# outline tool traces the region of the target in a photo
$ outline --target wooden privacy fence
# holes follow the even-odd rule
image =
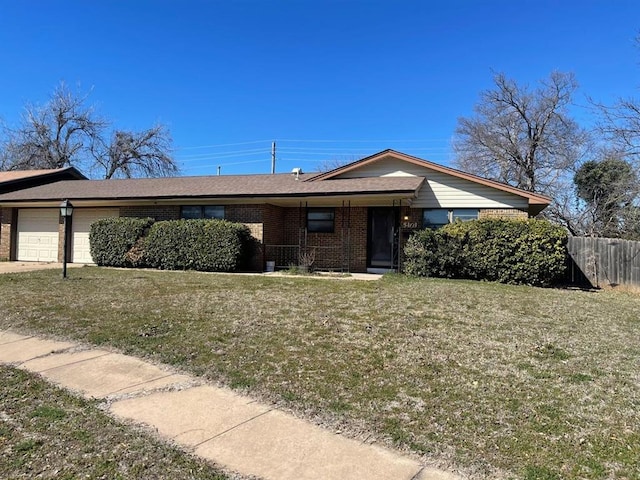
[[[569,255],[569,280],[575,284],[588,283],[594,287],[622,285],[633,285],[640,286],[640,242],[627,240],[589,237],[569,237],[567,247]]]

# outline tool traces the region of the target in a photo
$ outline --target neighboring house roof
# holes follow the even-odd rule
[[[74,167],[65,167],[67,168],[55,169],[27,170],[5,171],[0,171],[0,193],[4,193],[59,181],[64,180],[76,180],[87,179],[84,175]]]
[[[547,196],[523,190],[512,186],[447,167],[399,152],[390,149],[383,151],[362,159],[321,174],[309,178],[308,181],[314,182],[322,180],[334,179],[346,173],[376,162],[390,155],[398,159],[439,172],[494,188],[503,191],[528,199],[530,205],[542,205],[546,206],[550,204],[552,199]]]
[[[0,195],[0,202],[49,201],[67,198],[71,200],[101,200],[199,198],[211,197],[220,198],[269,197],[308,197],[332,195],[342,196],[376,194],[414,194],[424,182],[424,178],[416,177],[377,177],[311,182],[303,181],[314,176],[302,173],[298,179],[289,174],[264,175],[239,175],[129,179],[63,181]]]

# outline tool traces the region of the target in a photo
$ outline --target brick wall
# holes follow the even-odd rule
[[[145,218],[149,217],[159,221],[164,220],[174,220],[180,218],[180,206],[170,205],[171,206],[163,205],[151,205],[147,206],[128,206],[120,207],[120,216],[125,217],[132,217]]]
[[[497,218],[512,219],[527,219],[529,214],[525,211],[517,209],[480,209],[479,214],[479,219],[491,218],[493,219]]]
[[[265,245],[282,245],[284,242],[284,225],[285,217],[284,215],[285,209],[283,208],[268,204],[263,205],[263,219],[264,223],[263,240]]]
[[[255,223],[262,223],[263,219],[263,205],[259,204],[250,205],[225,205],[225,219],[233,222],[237,222],[246,224]]]
[[[366,272],[367,268],[367,235],[368,211],[368,207],[352,207],[350,214],[350,242],[351,246],[350,251],[350,271],[355,272]]]
[[[15,227],[13,223],[15,212],[15,210],[11,208],[0,208],[0,260],[11,260],[11,246],[12,232]]]
[[[263,239],[264,235],[263,214],[263,205],[257,204],[253,205],[225,205],[225,219],[232,222],[241,223],[247,226],[253,238],[253,253],[249,263],[248,268],[253,271],[263,271],[264,267],[264,248]]]

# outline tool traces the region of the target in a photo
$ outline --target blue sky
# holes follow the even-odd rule
[[[640,31],[640,2],[621,0],[597,1],[512,1],[373,1],[269,0],[199,1],[69,1],[0,0],[0,119],[15,125],[25,103],[44,103],[60,80],[91,95],[88,99],[119,128],[144,129],[160,121],[169,126],[174,140],[175,154],[184,174],[214,174],[219,164],[223,173],[269,173],[271,140],[277,140],[277,172],[288,172],[296,165],[309,172],[322,160],[349,160],[390,148],[448,165],[451,159],[450,141],[459,117],[470,115],[481,91],[492,86],[492,72],[502,72],[522,83],[534,84],[554,70],[574,72],[581,86],[575,102],[584,106],[586,94],[609,103],[619,96],[635,95],[640,85],[640,47],[633,41]],[[586,111],[576,106],[574,115],[586,125],[592,120]]]

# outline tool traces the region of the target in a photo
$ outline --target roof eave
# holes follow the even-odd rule
[[[203,195],[192,195],[140,196],[136,197],[132,196],[122,197],[75,197],[71,194],[61,197],[55,197],[20,199],[10,199],[4,200],[0,197],[0,206],[7,207],[12,207],[32,203],[60,202],[64,199],[68,199],[72,202],[77,201],[86,201],[91,202],[102,201],[106,202],[147,201],[173,201],[207,199],[231,200],[236,199],[258,198],[263,200],[272,199],[295,198],[324,197],[350,197],[380,195],[400,195],[410,197],[415,197],[418,189],[369,190],[351,191],[317,192],[306,192],[275,194],[231,194],[215,195],[211,194]]]
[[[549,205],[553,199],[544,195],[526,191],[503,183],[488,179],[472,174],[441,165],[390,149],[382,151],[349,164],[318,175],[306,180],[311,181],[327,180],[356,169],[368,164],[376,161],[386,155],[392,155],[402,160],[443,173],[478,183],[520,196],[528,199],[530,204],[542,204]]]

